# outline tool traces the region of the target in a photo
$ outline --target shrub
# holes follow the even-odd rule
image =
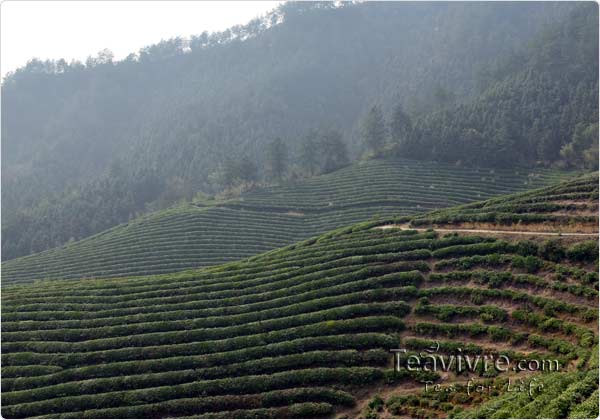
[[[371,410],[380,411],[382,410],[384,405],[384,400],[378,395],[376,395],[369,401],[368,406]]]
[[[558,240],[546,240],[539,248],[539,256],[550,261],[556,262],[560,262],[565,256],[565,250]]]
[[[567,249],[566,254],[568,258],[574,261],[581,261],[590,262],[595,261],[598,257],[598,241],[585,241],[573,245]]]
[[[512,261],[513,268],[514,267],[523,269],[529,273],[534,273],[538,271],[543,265],[542,261],[538,258],[532,255],[527,255],[526,257],[520,256],[515,256]]]
[[[531,241],[523,240],[525,241],[518,241],[514,246],[515,253],[519,254],[519,255],[523,256],[538,255],[538,246],[535,242]]]

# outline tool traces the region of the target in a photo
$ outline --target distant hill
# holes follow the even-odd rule
[[[562,171],[517,169],[506,170],[460,167],[451,165],[404,160],[368,160],[332,173],[285,185],[251,191],[238,199],[204,205],[189,204],[150,214],[78,242],[37,254],[4,262],[2,266],[2,285],[52,278],[109,277],[166,273],[242,259],[310,237],[339,227],[373,218],[414,214],[549,184],[570,175]]]
[[[6,78],[2,85],[2,255],[4,260],[35,253],[98,233],[152,209],[163,208],[197,192],[216,193],[223,188],[216,175],[226,160],[247,157],[262,169],[266,144],[279,136],[288,145],[293,163],[297,163],[299,142],[314,127],[338,127],[353,158],[362,154],[360,122],[372,104],[380,103],[386,115],[400,103],[421,130],[416,138],[420,147],[400,152],[398,156],[493,166],[511,166],[516,162],[537,163],[537,156],[530,144],[551,135],[547,161],[555,161],[562,145],[571,141],[575,123],[592,123],[596,104],[588,75],[598,75],[587,63],[593,61],[598,37],[587,36],[598,6],[564,2],[437,2],[395,2],[323,3],[289,2],[262,19],[214,35],[200,34],[188,42],[177,38],[150,46],[117,63],[107,51],[82,63],[34,61]],[[556,67],[566,79],[553,90],[556,81],[529,84],[522,67],[544,74]],[[578,158],[592,132],[582,126],[572,154],[574,166],[581,167]],[[574,9],[588,17],[580,31],[569,31]],[[547,26],[565,42],[547,52],[546,45],[555,46],[554,38],[539,40]],[[505,95],[513,92],[504,85],[528,92],[524,100],[501,101]],[[534,68],[522,59],[539,50],[544,59]],[[505,143],[524,153],[506,156]],[[560,104],[542,108],[533,100],[539,96],[545,104]],[[444,111],[452,112],[446,120],[432,115]],[[501,95],[494,94],[500,81],[503,85]],[[454,108],[467,103],[465,112]],[[491,100],[480,104],[482,96]],[[510,123],[514,115],[519,124]]]
[[[317,418],[344,416],[351,418],[405,417],[430,418],[473,416],[564,418],[571,416],[590,418],[598,416],[598,240],[594,239],[543,236],[517,237],[451,232],[381,229],[382,220],[345,227],[247,260],[175,274],[102,280],[54,281],[5,287],[2,293],[2,415],[7,418],[52,417],[93,418],[207,417],[212,418]],[[533,208],[546,196],[553,203],[574,199],[597,204],[597,175],[529,194]],[[429,353],[449,366],[450,356],[505,356],[511,365],[475,365],[426,371],[425,360],[408,365],[407,357]],[[520,360],[559,363],[554,372],[501,372],[503,367],[516,369]],[[543,391],[508,392],[507,378],[530,380],[534,374]],[[424,381],[453,387],[451,391],[424,392]],[[469,378],[494,390],[476,393],[466,387]],[[399,369],[394,369],[392,349],[405,349],[398,360]],[[467,209],[486,208],[489,204],[474,204]],[[516,202],[522,206],[525,195],[516,195]],[[510,197],[495,202],[509,204]]]
[[[469,101],[450,106],[419,119],[411,134],[398,145],[398,152],[406,157],[494,166],[508,166],[518,163],[546,163],[557,162],[579,168],[598,169],[598,5],[589,3],[572,11],[563,22],[545,28],[534,38],[526,52],[520,51],[486,73],[491,82],[483,92]]]

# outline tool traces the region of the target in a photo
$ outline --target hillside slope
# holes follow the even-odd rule
[[[557,414],[594,413],[592,382],[597,384],[597,371],[577,376],[595,364],[598,338],[598,242],[558,237],[556,241],[500,239],[491,235],[479,236],[380,228],[382,221],[350,226],[240,262],[182,273],[129,279],[57,281],[7,287],[2,292],[2,415],[8,419],[36,416],[86,418],[199,417],[324,417],[341,414],[377,416],[383,414],[440,417],[478,406],[489,398],[458,392],[439,399],[418,397],[424,379],[446,384],[465,381],[464,373],[415,371],[404,368],[405,356],[397,372],[389,349],[403,348],[414,355],[437,343],[440,358],[455,354],[458,348],[471,354],[504,354],[512,360],[539,358],[559,361],[562,387],[584,378],[575,398],[563,395]],[[537,195],[553,202],[563,194],[575,194],[597,203],[597,175]],[[467,374],[498,384],[508,379],[505,373],[481,370]],[[560,391],[556,377],[541,375],[542,380]],[[548,413],[531,410],[532,418]]]
[[[186,54],[181,38],[148,47],[120,62],[98,58],[87,65],[34,61],[7,78],[2,86],[2,136],[6,140],[2,166],[9,174],[24,175],[10,166],[18,163],[21,172],[51,175],[45,182],[55,189],[74,176],[87,177],[97,175],[113,156],[132,152],[129,147],[137,145],[130,163],[135,164],[144,148],[162,163],[173,170],[173,164],[184,170],[198,158],[194,169],[203,171],[202,164],[211,167],[234,145],[264,146],[264,142],[277,136],[297,136],[312,125],[333,124],[349,129],[372,100],[382,100],[392,105],[398,92],[407,97],[433,95],[434,86],[439,83],[460,97],[477,90],[478,71],[505,54],[512,54],[526,43],[546,24],[563,19],[574,6],[556,3],[515,5],[507,4],[395,4],[377,3],[349,4],[339,7],[331,3],[307,4],[290,2],[264,18],[222,33],[194,37]],[[194,153],[174,156],[154,155],[155,152],[173,151],[176,145]],[[65,165],[61,174],[51,162],[54,158]]]
[[[563,22],[578,5],[566,2],[489,3],[381,2],[286,2],[271,15],[217,34],[201,34],[188,43],[179,38],[151,45],[117,63],[106,53],[83,64],[34,60],[2,82],[2,253],[4,260],[32,254],[95,234],[129,220],[131,215],[146,211],[148,205],[171,204],[198,191],[215,193],[224,187],[214,175],[228,159],[248,158],[263,168],[266,145],[278,136],[287,144],[294,161],[303,138],[312,129],[323,126],[340,129],[353,157],[361,153],[359,128],[362,117],[374,103],[380,103],[386,113],[399,102],[414,118],[470,99],[501,78],[489,73],[514,54],[530,54],[526,47],[545,25]],[[572,123],[595,111],[593,97],[564,98],[564,91],[520,84],[517,88],[530,87],[528,97],[543,97],[545,103],[559,103],[581,117],[563,119],[555,108],[534,108],[544,131],[503,133],[499,136],[509,142],[524,136],[528,143],[544,137],[547,132],[559,133],[562,142],[569,138]],[[446,136],[434,149],[443,152],[453,143],[460,156],[504,156],[493,149],[474,155],[460,140],[465,136]],[[555,68],[564,60],[586,66],[580,57],[552,51],[544,67]],[[530,100],[510,103],[511,111],[518,115],[530,114]],[[420,140],[436,140],[447,131],[433,127],[419,136]],[[597,37],[580,40],[592,51],[597,50]],[[585,14],[597,16],[597,7],[590,3]],[[483,130],[486,135],[500,127],[496,122]],[[430,160],[444,160],[439,152]],[[481,120],[494,121],[487,113]],[[575,82],[566,88],[576,90]]]
[[[525,169],[507,170],[478,169],[406,160],[373,160],[359,163],[330,174],[309,179],[298,183],[262,189],[247,193],[239,199],[208,207],[187,205],[149,215],[78,242],[37,254],[2,263],[2,285],[44,279],[129,276],[167,273],[237,260],[292,243],[336,228],[376,217],[408,215],[544,185],[565,177],[570,173],[539,169],[532,173]]]
[[[550,26],[541,32],[530,45],[528,51],[514,56],[495,71],[494,82],[481,94],[469,101],[419,119],[410,136],[399,148],[403,157],[491,166],[510,166],[516,163],[553,162],[559,159],[575,167],[597,170],[598,163],[598,4],[587,3],[575,9],[561,25]]]

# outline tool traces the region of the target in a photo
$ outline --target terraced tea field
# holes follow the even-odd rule
[[[302,240],[330,230],[376,217],[385,218],[397,215],[413,215],[427,211],[550,184],[571,175],[563,172],[540,170],[531,173],[526,170],[495,171],[404,160],[372,160],[351,166],[330,174],[283,186],[262,189],[247,193],[242,198],[207,207],[187,205],[149,215],[83,240],[41,253],[4,262],[2,266],[2,285],[46,279],[68,279],[114,277],[161,274],[235,261]]]
[[[520,194],[490,199],[485,201],[432,212],[411,218],[410,223],[411,227],[426,226],[451,226],[455,228],[471,229],[476,228],[485,229],[490,225],[501,229],[515,231],[532,230],[537,232],[598,233],[598,173],[588,175],[577,178],[572,181]]]
[[[529,398],[527,393],[513,392],[494,398],[477,408],[460,413],[462,418],[500,418],[509,416],[524,418],[536,416],[550,418],[598,418],[598,364],[597,359],[589,364],[591,370],[587,371],[548,375],[546,379],[546,390],[533,398]]]
[[[560,372],[535,373],[551,389],[560,415],[598,415],[591,383],[597,379],[598,311],[598,238],[519,238],[379,228],[387,219],[347,227],[238,262],[175,274],[102,280],[54,281],[4,287],[2,295],[2,413],[4,417],[138,418],[157,417],[266,418],[352,416],[469,416],[479,407],[493,414],[495,398],[515,399],[522,409],[539,397],[511,397],[509,392],[482,398],[459,392],[437,397],[419,396],[425,379],[442,384],[463,382],[472,375],[483,381],[506,382],[507,375],[498,371],[458,372],[413,371],[404,365],[408,358],[438,343],[437,353],[447,359],[460,349],[471,354],[504,354],[512,360],[526,359],[559,360]],[[536,199],[579,191],[584,202],[597,201],[597,175],[532,193]],[[390,349],[406,348],[400,369],[396,369]],[[504,203],[520,202],[524,195],[515,195]],[[538,416],[551,411],[528,411]]]

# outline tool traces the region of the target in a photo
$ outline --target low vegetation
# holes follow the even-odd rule
[[[394,215],[409,215],[548,184],[569,175],[565,172],[538,170],[534,173],[524,170],[497,170],[465,168],[406,160],[372,160],[300,182],[256,190],[226,202],[208,201],[185,204],[166,211],[154,213],[80,241],[37,254],[8,261],[2,264],[3,285],[47,279],[93,278],[160,274],[236,261],[331,230],[375,217],[385,218]]]
[[[494,229],[517,231],[538,231],[574,233],[597,233],[598,217],[598,172],[566,182],[518,194],[494,198],[484,201],[440,210],[412,217],[406,217],[390,220],[391,223],[409,223],[411,227],[444,227]],[[576,258],[576,254],[594,253],[583,243],[569,251]],[[560,255],[553,255],[552,242],[547,242],[543,252],[548,259],[560,258]]]
[[[474,403],[491,415],[510,406],[492,404],[494,398],[503,398],[520,407],[503,415],[563,417],[594,412],[593,393],[597,378],[592,355],[597,351],[598,242],[587,239],[557,239],[551,247],[541,241],[394,229],[376,229],[377,221],[344,228],[238,262],[175,274],[99,280],[51,281],[4,287],[2,297],[2,415],[9,418],[44,417],[101,418],[182,417],[329,417],[345,410],[373,418],[387,413],[420,417],[470,415]],[[514,357],[538,355],[559,360],[564,370],[548,378],[552,391],[544,400],[526,402],[500,393],[488,400],[455,393],[446,399],[373,393],[364,408],[357,397],[370,389],[400,390],[422,385],[422,381],[446,383],[436,372],[401,370],[395,373],[391,350],[399,346],[417,354],[437,341],[440,354],[447,358],[460,348],[479,354],[504,351]],[[481,380],[507,380],[503,374],[482,371],[474,374]],[[455,371],[450,380],[465,380],[465,372]],[[467,257],[472,262],[467,272],[459,262]],[[536,264],[513,263],[531,257]]]

